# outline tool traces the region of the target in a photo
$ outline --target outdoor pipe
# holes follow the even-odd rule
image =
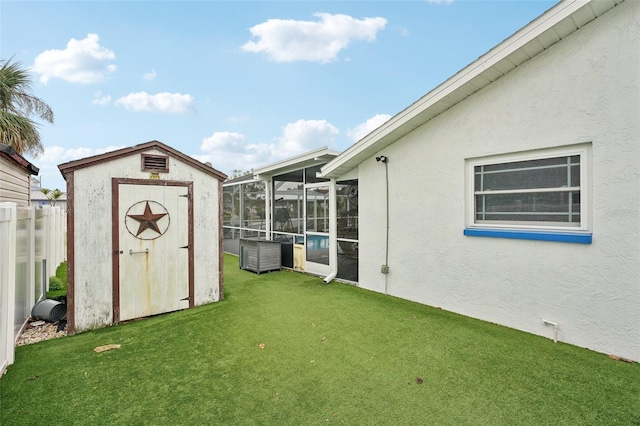
[[[336,271],[333,271],[328,274],[323,280],[327,285],[329,283],[336,277],[337,273]]]
[[[554,343],[557,343],[558,328],[558,324],[554,322],[553,322],[543,319],[543,323],[548,326],[552,326],[554,329]]]

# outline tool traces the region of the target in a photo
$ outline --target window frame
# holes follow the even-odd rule
[[[560,234],[564,233],[573,234],[580,233],[584,234],[591,231],[591,142],[576,145],[564,146],[530,151],[510,153],[466,159],[466,186],[465,190],[466,210],[466,224],[465,235],[476,236],[490,236],[495,237],[556,240],[557,235],[545,239],[544,234]],[[580,221],[578,226],[572,225],[566,225],[556,222],[544,222],[526,221],[513,223],[496,221],[486,222],[478,221],[476,213],[475,167],[480,166],[497,165],[525,161],[541,160],[559,157],[570,157],[579,155],[580,169]],[[532,238],[527,238],[527,231],[533,232]],[[522,192],[534,192],[534,189],[523,189]],[[540,188],[547,192],[550,188]]]

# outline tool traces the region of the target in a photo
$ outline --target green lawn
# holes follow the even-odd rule
[[[216,424],[285,425],[343,424],[374,425],[470,424],[475,425],[640,425],[640,365],[611,360],[607,356],[521,332],[338,283],[326,285],[318,278],[287,271],[258,275],[237,269],[237,257],[225,256],[225,301],[210,305],[17,348],[15,362],[0,381],[0,425],[74,424],[169,425],[212,425]],[[94,347],[115,342],[122,348],[95,354]]]

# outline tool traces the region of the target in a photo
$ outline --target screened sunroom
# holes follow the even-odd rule
[[[224,251],[240,256],[240,241],[247,239],[260,239],[280,242],[282,267],[346,281],[358,282],[358,179],[340,180],[322,178],[319,173],[322,166],[337,156],[337,152],[323,148],[281,162],[256,169],[253,174],[228,181],[223,184],[223,207]]]

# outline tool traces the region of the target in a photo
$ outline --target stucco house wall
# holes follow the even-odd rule
[[[640,361],[640,2],[625,1],[516,69],[376,154],[388,156],[389,194],[389,274],[380,273],[385,260],[385,166],[372,157],[358,165],[359,185],[360,221],[359,286],[551,338],[555,330],[543,323],[543,319],[558,323],[558,340],[571,344]],[[467,218],[466,160],[470,158],[527,151],[576,144],[590,144],[592,152],[591,179],[591,244],[463,236]]]
[[[160,178],[164,180],[193,182],[194,236],[194,297],[194,306],[220,300],[222,279],[220,207],[223,175],[211,168],[215,173],[207,173],[187,163],[166,150],[152,147],[146,149],[135,150],[129,154],[94,162],[84,167],[75,168],[73,162],[59,166],[67,180],[67,185],[74,188],[68,192],[70,216],[69,232],[75,232],[71,251],[75,254],[73,264],[73,288],[72,301],[74,320],[74,332],[101,327],[112,323],[113,316],[112,265],[113,250],[112,241],[112,178],[149,179],[149,172],[141,171],[140,154],[169,155],[169,173]],[[212,179],[212,174],[222,175],[219,179]]]

